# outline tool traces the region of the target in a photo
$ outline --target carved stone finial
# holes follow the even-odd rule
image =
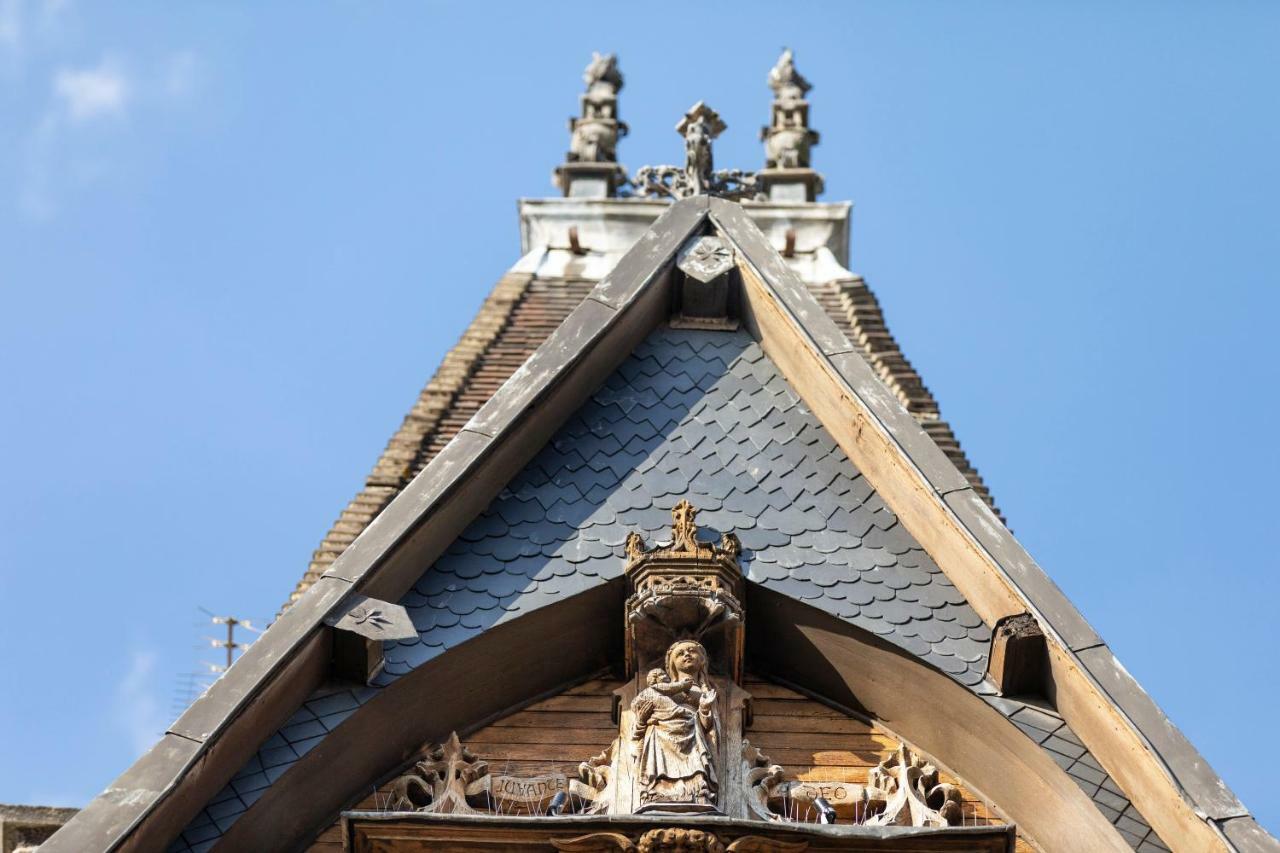
[[[617,143],[628,131],[627,125],[618,119],[617,95],[623,84],[623,78],[618,68],[616,54],[594,54],[582,77],[588,88],[580,98],[582,115],[568,120],[571,133],[570,147],[564,163],[554,171],[553,181],[567,196],[584,197],[605,197],[615,195],[618,187],[626,182],[625,170],[617,163]]]
[[[676,126],[676,131],[685,138],[686,163],[683,169],[673,166],[646,166],[637,171],[633,184],[640,195],[682,198],[702,194],[708,194],[731,198],[754,198],[757,194],[755,174],[739,170],[714,170],[711,142],[728,127],[716,112],[700,100],[690,109]]]
[[[794,55],[790,48],[785,48],[774,67],[770,71],[768,77],[769,87],[773,90],[776,100],[783,101],[794,101],[803,100],[804,96],[813,86],[799,73],[794,64]]]
[[[688,500],[682,500],[672,509],[673,527],[673,537],[672,547],[687,552],[693,552],[697,546],[696,538],[697,532],[695,521],[698,510]]]
[[[674,129],[684,137],[686,158],[685,173],[693,195],[709,193],[712,184],[713,166],[712,141],[728,127],[716,112],[700,100],[685,115]]]
[[[813,86],[796,70],[793,52],[786,48],[769,74],[769,85],[774,94],[770,124],[761,129],[761,138],[766,144],[766,166],[759,176],[771,199],[787,201],[813,201],[822,189],[822,177],[810,167],[810,148],[819,142],[819,134],[809,127],[806,94]]]
[[[588,86],[588,94],[605,94],[615,96],[623,86],[623,77],[618,68],[616,53],[602,54],[593,52],[591,61],[584,72],[583,79]]]

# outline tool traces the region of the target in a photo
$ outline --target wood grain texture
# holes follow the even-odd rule
[[[868,771],[891,753],[900,741],[889,731],[804,696],[788,688],[748,675],[743,685],[753,697],[754,717],[745,734],[751,743],[787,770],[787,780],[866,783]],[[527,776],[562,773],[573,777],[580,762],[606,749],[618,732],[612,717],[613,694],[624,682],[594,679],[537,702],[462,737],[463,742],[497,774]],[[957,780],[942,773],[939,780],[959,785],[964,797],[965,825],[992,826],[1005,823],[990,805],[973,795]],[[307,849],[312,853],[335,853],[342,849],[338,817]],[[351,805],[354,810],[379,810],[387,799],[388,784]],[[1022,853],[1033,850],[1019,837],[1017,850]],[[816,815],[800,811],[797,817],[816,821]]]

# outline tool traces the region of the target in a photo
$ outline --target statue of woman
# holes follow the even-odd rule
[[[715,808],[718,783],[715,760],[719,726],[715,706],[717,693],[708,675],[707,653],[701,644],[691,640],[675,642],[667,651],[664,669],[654,669],[647,675],[648,686],[637,694],[631,705],[635,718],[632,739],[639,743],[638,776],[641,807],[666,803],[693,804]]]

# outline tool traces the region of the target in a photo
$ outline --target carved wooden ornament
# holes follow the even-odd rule
[[[631,533],[626,540],[627,565],[625,570],[632,592],[626,603],[626,655],[629,676],[661,664],[672,640],[697,639],[708,650],[711,661],[721,662],[735,682],[741,679],[743,641],[742,574],[737,561],[742,549],[736,535],[726,532],[716,544],[700,541],[695,520],[698,510],[684,499],[672,509],[673,525],[671,543],[648,549],[639,533]]]

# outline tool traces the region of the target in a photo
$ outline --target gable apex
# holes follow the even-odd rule
[[[670,313],[674,260],[681,247],[710,228],[733,247],[740,275],[742,324],[820,423],[987,626],[1007,616],[1030,611],[1048,634],[1057,705],[1063,716],[1163,837],[1185,839],[1202,849],[1230,849],[1219,823],[1248,815],[1225,786],[1116,663],[1097,636],[975,493],[972,486],[883,384],[738,204],[700,195],[673,204],[557,329],[313,585],[172,728],[160,745],[176,742],[182,749],[154,749],[122,778],[147,779],[147,796],[100,796],[49,843],[48,850],[114,849],[122,844],[144,848],[169,839],[253,753],[253,732],[278,728],[322,681],[328,661],[325,619],[342,610],[351,594],[397,602],[470,523]]]

